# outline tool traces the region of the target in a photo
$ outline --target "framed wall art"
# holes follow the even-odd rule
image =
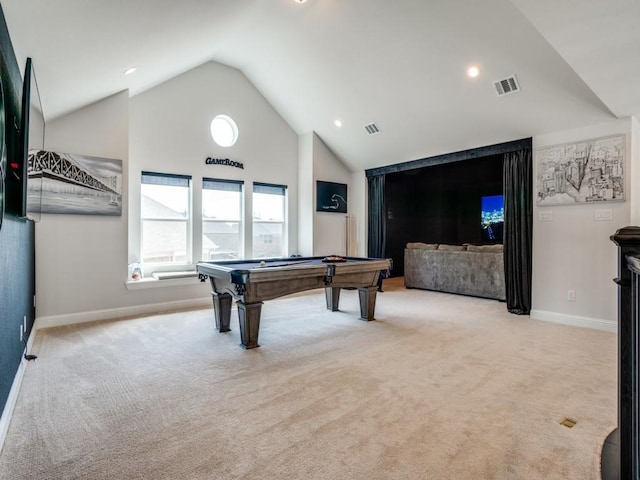
[[[37,150],[29,151],[28,164],[29,188],[28,193],[27,206],[43,213],[121,216],[122,210],[122,160]]]
[[[347,213],[347,185],[345,184],[331,182],[317,181],[316,184],[316,211],[340,213]]]
[[[616,135],[539,148],[536,151],[536,164],[537,168],[536,185],[537,189],[536,202],[538,206],[565,205],[598,202],[625,201],[625,180],[624,176],[626,135]]]

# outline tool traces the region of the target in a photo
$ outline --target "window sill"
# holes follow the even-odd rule
[[[127,290],[134,290],[154,288],[172,287],[181,286],[194,286],[205,282],[200,282],[197,276],[193,277],[185,278],[163,279],[161,280],[150,277],[137,280],[126,281],[125,284]]]

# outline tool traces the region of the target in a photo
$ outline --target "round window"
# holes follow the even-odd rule
[[[219,146],[226,147],[230,147],[236,143],[238,136],[238,128],[233,119],[226,115],[217,115],[212,121],[210,127],[212,138]]]

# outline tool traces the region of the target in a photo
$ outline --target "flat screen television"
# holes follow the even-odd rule
[[[504,195],[481,196],[481,236],[483,242],[492,243],[503,243],[504,212]]]
[[[5,117],[4,98],[2,82],[0,77],[0,229],[1,229],[4,216],[5,190],[5,183],[6,163],[7,155],[5,137]]]
[[[19,216],[28,218],[35,221],[40,220],[42,191],[42,175],[30,175],[30,152],[44,149],[45,123],[41,101],[32,59],[27,57],[25,69],[23,87],[20,150],[19,158],[22,163],[19,174],[22,185],[21,205],[19,205]]]

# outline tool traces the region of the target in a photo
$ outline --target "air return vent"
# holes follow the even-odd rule
[[[498,96],[502,96],[508,94],[518,92],[520,89],[515,75],[512,75],[504,79],[495,81],[493,83],[496,92]]]
[[[380,131],[378,127],[375,123],[371,123],[369,124],[364,126],[365,130],[370,134],[376,134]]]

